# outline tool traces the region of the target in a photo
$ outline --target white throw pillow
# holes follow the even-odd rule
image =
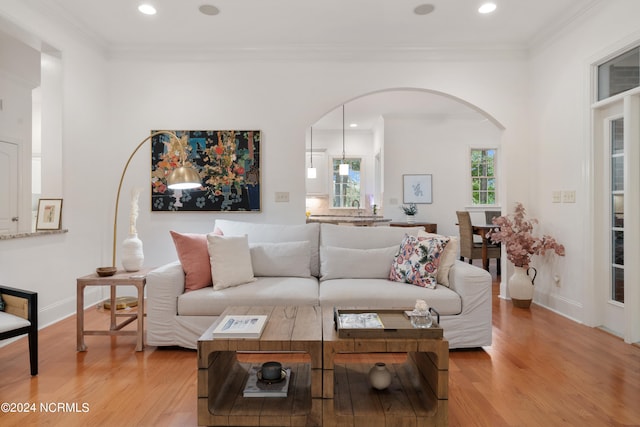
[[[320,280],[324,280],[340,278],[376,278],[385,279],[389,277],[390,269],[395,256],[399,248],[399,244],[385,248],[363,249],[356,249],[328,246],[320,246],[321,272],[321,276]]]
[[[211,233],[207,235],[208,248],[211,266],[213,286],[214,290],[219,290],[238,285],[250,282],[255,281],[251,261],[248,239],[246,235],[242,236],[222,236]]]
[[[249,245],[254,276],[278,277],[282,276],[289,277],[311,277],[309,258],[310,259],[310,241],[299,241],[295,242],[269,243],[253,243]]]
[[[436,279],[439,284],[449,287],[450,286],[448,277],[450,269],[454,264],[457,258],[459,242],[458,244],[458,236],[444,236],[437,234],[420,231],[417,237],[441,237],[439,238],[449,237],[449,241],[446,245],[444,250],[438,267]]]

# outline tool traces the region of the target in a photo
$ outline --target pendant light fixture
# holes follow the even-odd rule
[[[342,154],[342,160],[340,165],[339,166],[339,175],[344,176],[349,175],[349,165],[350,164],[346,163],[345,156],[345,114],[344,105],[343,103],[342,110],[342,143],[343,147]]]
[[[310,131],[310,166],[307,170],[307,178],[310,179],[314,179],[317,177],[317,173],[316,169],[313,165],[313,129],[311,126]]]

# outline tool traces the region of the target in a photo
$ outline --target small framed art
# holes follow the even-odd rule
[[[36,224],[36,231],[51,230],[57,230],[61,229],[61,221],[62,199],[39,199]]]
[[[432,174],[407,174],[403,176],[403,203],[429,204],[432,203]]]

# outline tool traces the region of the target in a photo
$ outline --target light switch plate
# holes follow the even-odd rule
[[[558,190],[554,190],[552,193],[552,203],[561,203],[562,199],[562,192]]]
[[[563,191],[562,194],[562,202],[565,203],[575,203],[576,201],[576,194],[575,190],[569,190],[567,191]]]
[[[289,202],[289,192],[275,192],[275,201],[276,203]]]

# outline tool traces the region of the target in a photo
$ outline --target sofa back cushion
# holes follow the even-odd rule
[[[263,243],[250,243],[250,248],[251,260],[255,277],[310,277],[310,241],[301,241],[299,242]]]
[[[356,249],[386,248],[395,245],[399,247],[406,233],[415,237],[420,230],[424,230],[423,227],[388,227],[384,226],[374,227],[353,227],[322,223],[320,229],[320,244],[323,246],[329,246]]]
[[[320,246],[321,270],[320,281],[341,278],[372,278],[385,279],[389,277],[391,267],[395,256],[399,249],[399,245],[395,245],[385,248],[357,249],[336,247],[332,246]]]
[[[320,273],[319,262],[319,223],[314,223],[295,225],[268,224],[216,219],[215,224],[215,228],[219,229],[225,236],[232,236],[247,235],[250,244],[263,243],[271,243],[294,242],[309,241],[310,255],[309,263],[311,275],[318,277]]]

